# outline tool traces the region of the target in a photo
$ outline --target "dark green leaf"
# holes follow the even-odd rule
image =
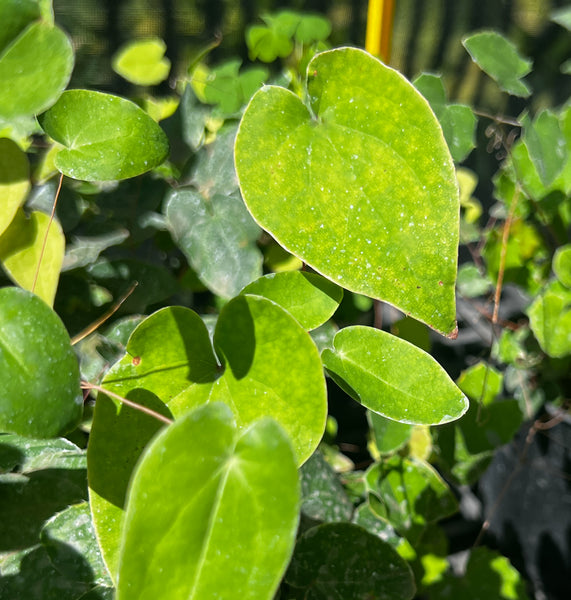
[[[373,598],[380,600],[409,600],[414,596],[415,590],[414,578],[408,565],[390,545],[356,525],[347,523],[331,523],[312,528],[303,535],[298,541],[292,561],[286,576],[286,582],[295,587],[304,589],[304,597],[308,600],[366,600]]]
[[[79,387],[79,372],[78,363],[70,343],[66,330],[56,314],[38,297],[22,289],[9,287],[0,289],[0,371],[3,375],[0,379],[0,430],[32,437],[52,437],[70,430],[77,424],[82,412],[82,397]]]
[[[255,242],[259,236],[260,230],[249,214],[237,192],[229,196],[216,194],[208,198],[192,188],[179,188],[169,194],[165,208],[167,223],[175,241],[184,253],[200,280],[214,293],[224,298],[232,298],[246,285],[261,275],[263,257]]]
[[[301,510],[303,515],[315,520],[325,522],[346,521],[350,520],[354,507],[345,492],[337,475],[325,460],[321,452],[316,451],[300,469],[301,483],[301,495],[302,499]]]
[[[48,554],[53,565],[61,574],[72,581],[111,586],[112,584],[102,559],[93,527],[92,519],[88,503],[87,502],[71,506],[51,518],[44,526],[41,533],[41,541]]]

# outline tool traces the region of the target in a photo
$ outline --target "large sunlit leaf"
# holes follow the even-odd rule
[[[0,117],[10,118],[41,113],[54,103],[68,84],[74,64],[74,57],[71,41],[62,30],[42,21],[38,21],[31,24],[18,35],[0,54],[0,80],[3,84],[0,88]]]
[[[30,188],[29,175],[29,167],[26,155],[12,140],[5,138],[0,139],[0,237],[11,222],[14,217],[19,206],[23,203]]]
[[[343,329],[336,334],[333,349],[325,349],[322,354],[323,364],[337,383],[356,400],[371,410],[396,421],[412,424],[441,424],[457,419],[467,410],[468,401],[434,358],[414,345],[380,330],[362,326],[351,326]]]
[[[269,274],[256,280],[243,289],[242,293],[262,296],[271,299],[284,308],[299,321],[302,326],[308,330],[313,330],[327,321],[333,314],[338,307],[343,297],[343,289],[316,274],[297,271],[286,272]]]
[[[56,314],[37,296],[19,288],[8,287],[0,289],[0,388],[0,431],[9,432],[32,437],[52,437],[70,430],[77,424],[82,412],[82,396],[80,392],[78,363],[70,343],[66,330]]]
[[[501,89],[511,94],[522,97],[528,97],[531,92],[529,88],[521,79],[531,71],[531,61],[521,57],[513,43],[496,31],[483,31],[469,35],[463,39],[463,44],[475,63],[486,73],[497,82]]]
[[[67,90],[55,105],[40,118],[40,124],[47,134],[65,147],[59,151],[55,158],[55,166],[68,177],[89,181],[126,179],[149,171],[163,162],[168,152],[168,140],[161,128],[149,115],[134,103],[114,95],[85,90]]]
[[[356,525],[348,523],[331,523],[312,528],[305,533],[298,541],[292,561],[285,579],[292,587],[304,589],[304,597],[308,600],[329,600],[334,599],[357,600],[367,600],[373,598],[385,600],[410,600],[415,594],[414,576],[408,565],[391,545]]]
[[[244,200],[256,221],[287,249],[332,281],[354,292],[385,300],[447,335],[455,333],[455,286],[458,238],[458,191],[451,157],[439,124],[425,99],[402,76],[362,50],[343,48],[318,54],[307,67],[308,107],[297,96],[284,88],[269,86],[257,92],[246,109],[236,140],[236,167]]]
[[[203,598],[269,600],[273,597],[293,549],[297,527],[299,504],[299,485],[295,457],[285,431],[270,419],[263,419],[242,430],[237,427],[231,412],[225,405],[214,403],[188,413],[158,436],[146,451],[135,473],[129,494],[120,560],[117,600],[148,599],[178,600]]]
[[[48,304],[53,305],[65,251],[65,238],[59,223],[55,219],[50,223],[50,216],[41,212],[33,212],[28,218],[23,210],[19,210],[8,227],[0,237],[0,260],[4,269],[15,282],[25,289],[32,290]]]
[[[132,41],[120,48],[113,58],[112,63],[113,70],[131,83],[145,86],[156,85],[168,77],[171,65],[169,59],[165,57],[166,45],[161,38],[150,38],[148,39]]]
[[[180,188],[172,191],[168,198],[165,209],[167,224],[176,243],[181,249],[199,278],[212,292],[227,299],[237,295],[243,287],[262,274],[262,255],[255,242],[260,233],[259,227],[252,219],[238,194],[226,195],[216,194],[209,198],[192,188]]]

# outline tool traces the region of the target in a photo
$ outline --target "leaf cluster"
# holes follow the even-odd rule
[[[527,598],[525,585],[508,559],[485,547],[473,549],[463,574],[454,571],[442,522],[459,511],[458,489],[477,483],[501,446],[511,443],[524,420],[536,418],[546,405],[564,415],[571,353],[571,104],[507,117],[480,114],[470,106],[449,101],[441,76],[423,73],[412,82],[361,49],[325,47],[331,25],[321,17],[287,11],[267,16],[245,33],[251,59],[270,63],[282,58],[278,72],[257,64],[242,69],[238,59],[210,67],[207,49],[173,85],[170,97],[156,97],[151,87],[170,77],[163,40],[134,40],[117,53],[112,68],[137,87],[131,99],[89,90],[66,90],[75,61],[70,39],[53,21],[49,2],[8,0],[0,5],[0,80],[0,170],[0,504],[1,508],[0,597],[73,600],[166,598],[411,599],[418,593],[434,600],[450,597]],[[532,67],[508,39],[486,30],[462,41],[475,63],[507,93],[525,97],[532,93],[523,79]],[[333,389],[367,414],[367,461],[356,465],[344,450],[327,404]],[[479,175],[460,165],[476,147],[476,124],[488,119],[491,148],[499,153],[489,222],[475,193]],[[430,352],[439,339],[453,345],[484,330],[494,340],[486,357],[465,365],[456,382]],[[398,317],[383,329],[376,319],[382,303]],[[523,301],[500,311],[511,288]],[[472,257],[458,268],[458,247]],[[554,18],[568,27],[567,13]]]

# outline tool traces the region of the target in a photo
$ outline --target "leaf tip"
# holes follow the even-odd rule
[[[458,326],[456,325],[454,329],[451,333],[447,334],[446,337],[447,338],[451,340],[456,340],[458,336]]]

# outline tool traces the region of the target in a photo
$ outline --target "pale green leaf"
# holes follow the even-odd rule
[[[566,244],[566,245],[559,247],[554,254],[553,263],[553,270],[561,283],[568,288],[571,288],[571,244]]]
[[[554,11],[551,14],[551,20],[571,31],[571,7],[568,6]]]
[[[530,321],[530,326],[542,349],[550,356],[559,358],[571,354],[571,290],[563,286],[558,282],[553,282],[536,298],[527,310]]]
[[[31,24],[10,44],[0,54],[0,80],[2,84],[0,91],[0,117],[9,118],[25,115],[39,114],[51,106],[57,99],[68,84],[74,64],[74,57],[71,41],[63,31],[44,22],[40,21]]]
[[[10,139],[2,138],[0,141],[0,237],[6,229],[14,217],[18,208],[24,201],[30,188],[29,175],[29,164],[25,153]]]
[[[167,78],[171,67],[169,59],[165,57],[166,45],[162,39],[158,38],[147,39],[131,41],[121,47],[112,59],[112,69],[128,81],[137,85],[149,86],[158,84]]]
[[[396,421],[412,424],[442,424],[459,418],[468,409],[468,401],[439,364],[431,356],[412,344],[380,330],[362,326],[353,326],[340,330],[335,337],[333,350],[325,349],[322,354],[323,364],[340,386],[355,399],[371,410]]]
[[[125,179],[144,173],[161,164],[168,154],[168,140],[159,125],[137,105],[120,97],[88,90],[67,90],[55,105],[39,119],[44,132],[64,146],[55,157],[55,166],[67,176],[88,181]]]
[[[513,95],[527,98],[531,92],[529,88],[521,79],[531,71],[531,61],[521,57],[513,43],[496,31],[481,31],[464,38],[462,43],[476,64],[486,73],[497,82],[501,89]]]
[[[318,54],[308,65],[308,107],[293,93],[281,87],[266,87],[255,94],[244,114],[236,140],[236,167],[244,201],[254,217],[282,246],[334,282],[350,290],[387,301],[445,334],[455,334],[455,286],[458,237],[458,191],[451,157],[438,122],[425,99],[402,76],[362,50],[343,48]]]
[[[290,314],[296,318],[305,329],[312,330],[322,325],[332,316],[342,300],[343,294],[342,288],[316,274],[297,271],[270,274],[260,278],[243,288],[242,293],[262,296],[274,301],[287,310]]]
[[[273,597],[293,549],[298,520],[299,484],[294,454],[284,431],[271,419],[260,420],[243,430],[237,428],[230,410],[222,404],[212,404],[187,414],[157,437],[145,452],[133,478],[128,501],[120,560],[117,600],[203,598],[269,600]]]
[[[0,289],[0,371],[3,375],[0,379],[0,430],[30,437],[52,437],[70,430],[77,424],[82,412],[82,397],[79,387],[79,373],[78,364],[65,328],[55,313],[38,297],[25,290],[9,287]]]
[[[19,209],[11,223],[0,237],[0,260],[4,269],[15,282],[25,289],[33,291],[48,304],[52,306],[54,301],[65,251],[65,238],[59,223],[54,219],[50,224],[50,216],[40,212],[33,212],[28,218],[22,209]]]

